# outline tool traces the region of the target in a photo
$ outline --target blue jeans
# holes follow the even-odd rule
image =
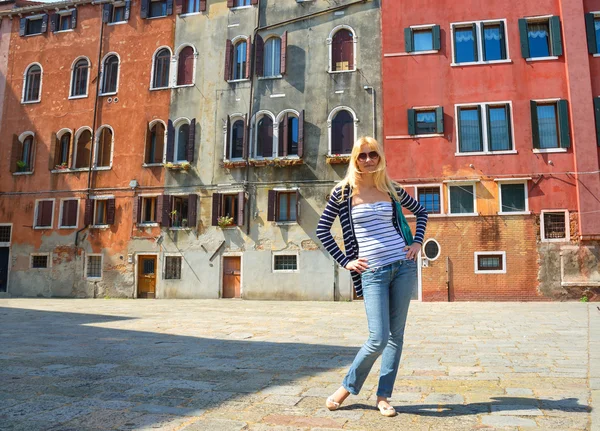
[[[368,270],[362,273],[363,294],[369,330],[369,337],[358,353],[352,365],[343,382],[344,388],[352,394],[357,395],[360,391],[375,361],[382,354],[381,369],[377,396],[384,397],[391,397],[402,351],[405,325],[412,294],[417,284],[417,264],[411,260],[401,260],[373,270]]]

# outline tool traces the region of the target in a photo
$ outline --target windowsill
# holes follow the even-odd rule
[[[77,226],[59,226],[59,229],[76,229],[79,227]]]
[[[102,277],[86,277],[86,281],[102,281]]]
[[[190,231],[193,229],[189,227],[169,227],[169,230],[176,231]]]
[[[11,175],[17,176],[24,175],[32,175],[33,173],[33,171],[29,171],[25,172],[15,172]]]
[[[163,163],[143,163],[142,166],[143,167],[147,168],[156,167],[162,167],[164,166]]]
[[[51,173],[54,174],[69,173],[74,171],[71,169],[66,168],[64,169],[55,169],[51,170]]]
[[[416,51],[406,52],[392,53],[384,54],[384,57],[399,57],[410,56],[423,55],[438,54],[440,50],[425,50],[423,51]]]
[[[434,217],[434,218],[438,217],[438,218],[442,217],[446,217],[450,214],[436,213],[429,213],[428,211],[428,218]],[[405,214],[405,217],[408,219],[416,219],[416,217],[415,215],[411,213],[412,214]]]
[[[144,223],[139,223],[137,224],[138,228],[155,227],[161,226],[160,225],[160,224],[156,222],[146,222]]]
[[[297,273],[300,271],[298,270],[273,270],[274,275],[275,274],[282,273]]]
[[[276,220],[275,225],[280,226],[285,226],[298,225],[298,222],[296,221],[277,221]]]
[[[112,96],[117,95],[117,92],[112,92],[108,93],[99,93],[99,96]]]
[[[527,211],[503,212],[501,211],[496,214],[501,215],[508,216],[515,215],[531,215],[531,211]]]
[[[38,230],[45,230],[52,229],[52,226],[34,226],[33,229]]]
[[[412,138],[425,138],[440,137],[444,137],[444,134],[442,133],[433,133],[431,134],[424,134],[408,135]]]
[[[488,271],[482,270],[477,270],[476,269],[475,274],[506,274],[506,270],[492,270]]]
[[[191,16],[202,15],[202,12],[198,11],[199,12],[195,12],[185,13],[179,14],[180,17],[187,17]]]
[[[357,69],[351,69],[353,70],[336,71],[328,70],[328,73],[330,74],[334,74],[351,73],[356,72]]]
[[[542,154],[545,153],[565,153],[569,150],[565,148],[555,148],[539,149],[535,149],[535,148],[531,150],[533,151],[531,152],[536,153]]]
[[[98,171],[106,171],[111,170],[111,166],[105,166],[107,167],[102,166],[100,167],[95,167],[91,170]]]
[[[187,84],[175,85],[171,88],[175,88],[173,89],[179,88],[192,87],[196,84],[192,83],[191,84]]]
[[[166,90],[170,89],[172,87],[167,86],[165,87],[151,87],[150,86],[149,91],[153,91]]]
[[[81,99],[88,98],[88,94],[84,94],[86,95],[73,96],[69,96],[68,99],[71,100]]]
[[[66,29],[68,30],[63,30],[55,31],[54,34],[63,33],[75,32],[74,31],[73,29]]]
[[[233,11],[245,9],[249,9],[253,7],[252,5],[247,5],[249,6],[240,6],[228,8],[231,10],[229,11]]]
[[[263,80],[271,80],[282,79],[283,77],[283,75],[279,74],[281,75],[269,76],[264,76],[256,78],[260,81]]]
[[[455,156],[467,156],[486,155],[501,155],[516,154],[519,152],[516,150],[508,150],[506,151],[498,151],[476,152],[455,153]]]
[[[244,79],[236,79],[226,81],[229,83],[235,83],[248,82],[251,80],[247,78],[242,78]]]
[[[550,242],[559,243],[557,242],[569,243],[570,241],[565,238],[562,238],[558,239],[542,239],[539,241],[544,242]]]
[[[110,225],[105,224],[103,225],[91,225],[90,228],[97,229],[109,229],[110,227]]]
[[[479,213],[463,213],[455,214],[449,213],[451,214],[446,214],[446,216],[451,217],[470,217],[479,216]]]
[[[512,59],[502,59],[504,60],[482,61],[473,62],[457,63],[451,63],[451,67],[473,66],[481,66],[499,64],[507,64],[512,63]]]
[[[557,60],[560,58],[557,56],[549,56],[545,57],[534,57],[525,59],[525,61],[529,62],[540,61],[548,61]]]
[[[169,15],[160,15],[162,16],[148,17],[145,19],[149,20],[158,19],[167,17]]]
[[[40,103],[41,101],[41,99],[37,99],[39,100],[29,101],[22,101],[21,104],[31,104]]]
[[[231,225],[222,227],[218,226],[217,227],[223,230],[228,230],[237,229],[239,227],[236,223],[232,224]]]
[[[600,57],[600,53],[596,53],[598,54],[593,54],[593,57]]]
[[[117,22],[113,22],[107,23],[107,26],[113,26],[118,25],[125,24],[128,22],[126,21],[119,21]]]
[[[89,170],[89,168],[87,167],[84,167],[80,168],[76,168],[70,169],[70,172],[85,172]]]
[[[36,36],[44,34],[42,33],[35,33],[31,34],[25,34],[25,37]]]

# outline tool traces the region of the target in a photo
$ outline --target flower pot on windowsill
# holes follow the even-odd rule
[[[283,167],[300,165],[304,164],[304,163],[303,159],[297,158],[275,158],[277,159],[273,159],[271,165],[275,167]]]
[[[250,166],[257,167],[264,167],[269,165],[270,163],[270,161],[265,159],[251,159],[253,160],[249,160],[248,163]]]
[[[29,170],[27,164],[24,162],[19,160],[19,161],[16,162],[16,172],[28,172]]]
[[[233,217],[223,216],[221,216],[217,218],[217,223],[219,228],[223,229],[234,225],[233,221]]]
[[[245,161],[235,161],[223,160],[222,165],[223,168],[231,169],[232,168],[241,168],[247,166],[248,163]]]
[[[62,164],[55,165],[54,169],[57,170],[67,170],[68,168],[68,167],[67,163],[60,163]]]
[[[175,171],[188,171],[192,165],[188,162],[178,163],[174,163],[168,162],[164,164],[165,168]]]
[[[329,164],[342,164],[349,163],[350,159],[350,155],[344,155],[336,154],[334,155],[326,155],[326,163]]]

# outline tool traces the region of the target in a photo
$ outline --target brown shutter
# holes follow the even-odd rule
[[[171,196],[167,195],[162,195],[157,198],[157,207],[156,211],[157,215],[157,219],[163,227],[169,227],[170,225],[171,198]]]
[[[38,203],[37,226],[52,226],[52,217],[53,201],[41,201]]]
[[[256,35],[255,42],[256,46],[255,59],[256,64],[255,66],[256,76],[261,78],[264,74],[264,40],[260,35]]]
[[[248,36],[246,50],[247,50],[246,55],[246,79],[248,79],[251,77],[252,65],[252,41],[251,36]]]
[[[244,119],[243,140],[243,158],[246,159],[248,158],[248,135],[247,118],[247,114],[244,114]]]
[[[74,150],[74,141],[76,132],[76,128],[71,131],[69,147],[69,157],[72,161],[67,160],[67,166],[70,168],[74,167],[75,161],[73,158]]]
[[[200,12],[204,12],[206,11],[206,7],[207,3],[206,0],[200,0]]]
[[[234,0],[227,0],[227,7],[230,8],[234,7]]]
[[[191,122],[189,129],[189,134],[186,147],[186,158],[188,162],[192,162],[194,160],[195,144],[196,119],[194,118]]]
[[[137,224],[141,223],[142,207],[142,198],[143,197],[139,196],[138,197],[134,197],[133,202],[133,222]]]
[[[225,82],[231,80],[232,74],[232,67],[233,53],[234,49],[232,41],[228,39],[226,42],[225,57],[224,78]]]
[[[183,0],[175,0],[175,10],[176,14],[182,14],[183,12]]]
[[[193,228],[191,227],[196,227],[197,223],[197,204],[198,196],[195,194],[190,194],[188,197],[188,212],[187,216],[188,220],[188,227]]]
[[[281,40],[280,59],[280,73],[283,75],[287,74],[286,73],[286,69],[287,47],[287,38],[288,34],[286,30],[282,36]]]
[[[299,190],[296,190],[296,220],[297,222],[300,218],[300,194]]]
[[[57,164],[57,160],[59,153],[57,150],[58,145],[56,133],[52,131],[51,136],[51,138],[49,142],[49,149],[48,166],[49,170],[53,170]]]
[[[222,195],[219,193],[213,193],[212,200],[212,216],[211,225],[214,226],[218,226],[218,218],[220,215],[221,209]]]
[[[94,201],[93,199],[86,199],[85,204],[84,220],[84,224],[87,226],[92,225],[93,221],[93,217]]]
[[[238,226],[242,226],[244,225],[245,203],[245,193],[243,192],[239,192],[238,195],[238,205],[237,224]]]
[[[282,139],[283,145],[283,155],[285,158],[288,154],[288,146],[289,144],[288,139],[289,129],[288,131],[289,125],[288,126],[289,117],[288,113],[285,113],[283,119],[283,141]]]
[[[106,221],[108,225],[113,225],[115,222],[116,208],[115,199],[113,198],[107,200],[107,219]]]
[[[167,137],[166,162],[173,162],[174,158],[175,142],[174,144],[175,138],[175,129],[172,120],[168,120]]]
[[[10,172],[12,173],[17,172],[17,161],[19,161],[21,157],[21,143],[19,139],[18,135],[14,134],[13,137],[12,147],[11,151],[10,168]]]
[[[71,29],[75,29],[77,24],[77,9],[73,9],[71,15]]]
[[[269,190],[268,193],[268,204],[267,221],[275,221],[276,217],[277,194],[277,191],[273,190]]]
[[[66,210],[67,218],[66,223],[63,222],[63,225],[68,226],[77,226],[78,224],[77,216],[78,204],[79,202],[76,200],[70,200],[65,202],[68,204]],[[65,209],[63,209],[63,220],[65,213]]]
[[[230,143],[231,135],[230,137],[231,129],[231,119],[229,115],[227,117],[226,128],[227,126],[226,133],[225,156],[225,159],[229,160],[230,159],[231,151],[231,141]]]
[[[252,0],[251,4],[253,5],[257,5],[258,4],[258,0]]]
[[[298,157],[302,158],[303,156],[304,138],[304,123],[305,111],[301,110],[298,121]]]

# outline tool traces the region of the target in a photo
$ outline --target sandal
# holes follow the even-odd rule
[[[340,407],[341,403],[337,402],[332,399],[332,397],[328,397],[326,401],[326,406],[330,411],[334,411],[338,409]]]
[[[380,405],[379,402],[376,405],[382,415],[386,417],[393,417],[397,415],[397,413],[394,407],[390,405],[386,406]]]

